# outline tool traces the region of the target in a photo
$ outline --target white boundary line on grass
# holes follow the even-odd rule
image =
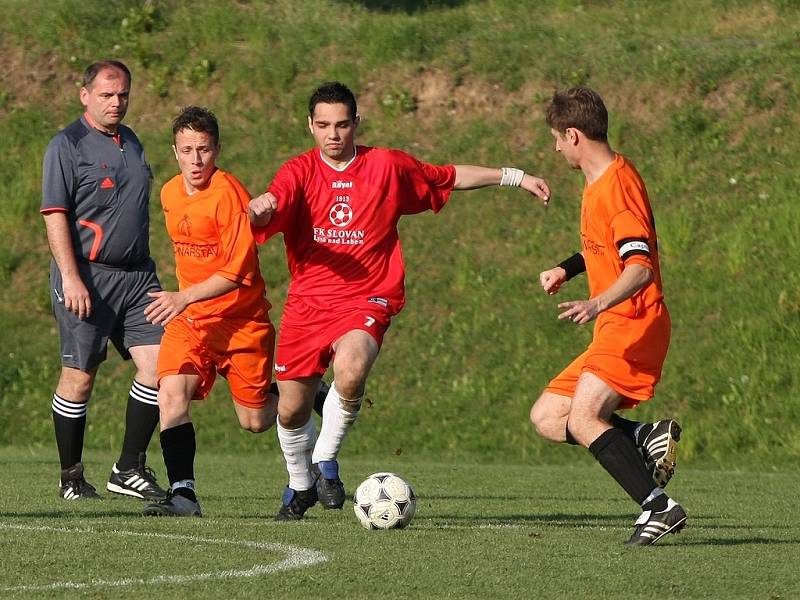
[[[66,533],[82,533],[127,536],[185,541],[196,543],[239,546],[256,550],[263,550],[284,554],[286,558],[270,564],[257,564],[250,568],[181,575],[160,575],[144,579],[129,578],[117,579],[93,579],[86,582],[74,581],[55,582],[50,584],[0,587],[1,592],[38,591],[65,589],[79,589],[172,583],[181,583],[225,579],[254,577],[294,569],[307,567],[326,562],[328,558],[320,551],[277,543],[205,538],[188,535],[125,531],[121,530],[98,531],[90,528],[64,528],[45,526],[18,525],[0,522],[0,530],[12,530]]]

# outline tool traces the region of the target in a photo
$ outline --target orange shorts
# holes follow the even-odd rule
[[[285,380],[324,374],[334,356],[333,345],[344,334],[353,330],[363,330],[370,334],[376,341],[380,349],[385,334],[391,323],[391,314],[388,308],[377,302],[366,300],[351,305],[324,310],[310,306],[298,297],[290,297],[281,319],[275,362],[275,375],[277,380]]]
[[[267,405],[266,393],[271,380],[274,353],[275,333],[273,324],[268,320],[257,320],[234,318],[212,318],[195,320],[179,317],[167,324],[160,348],[158,362],[158,380],[168,375],[185,374],[199,375],[200,382],[192,399],[204,399],[210,391],[218,373],[227,379],[234,401],[244,407],[258,409]]]
[[[580,373],[590,372],[597,376],[623,397],[618,409],[631,408],[653,397],[655,386],[660,379],[669,344],[671,331],[671,320],[665,304],[658,303],[648,308],[642,318],[627,318],[608,313],[601,313],[596,322],[592,341],[586,351],[579,356],[548,384],[546,391],[564,396],[573,397]]]

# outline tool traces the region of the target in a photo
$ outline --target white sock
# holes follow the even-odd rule
[[[341,398],[337,391],[333,381],[323,407],[322,424],[319,437],[313,451],[312,463],[317,463],[324,461],[336,460],[344,439],[349,429],[358,417],[359,411],[349,412],[344,409]],[[351,401],[357,403],[360,410],[362,397]]]
[[[314,483],[310,472],[311,458],[316,439],[316,428],[313,417],[309,419],[308,423],[295,430],[285,429],[277,418],[276,427],[281,448],[283,452],[289,477],[289,487],[296,491],[310,490]]]

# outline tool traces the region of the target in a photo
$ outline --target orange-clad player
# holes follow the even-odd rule
[[[582,251],[539,275],[544,291],[555,295],[566,281],[580,272],[587,271],[590,299],[561,302],[559,318],[579,324],[595,321],[593,338],[587,350],[551,381],[531,409],[531,419],[538,433],[548,440],[584,445],[643,510],[628,545],[648,545],[682,528],[687,517],[683,508],[662,491],[675,469],[675,446],[681,431],[675,420],[664,420],[652,424],[629,421],[614,413],[617,409],[630,408],[651,398],[660,378],[670,339],[670,317],[663,298],[655,224],[644,182],[628,159],[614,152],[607,140],[608,113],[600,96],[591,89],[578,87],[556,93],[547,109],[547,122],[556,141],[556,148],[573,168],[582,170],[586,180],[581,209],[581,231]]]
[[[275,331],[268,314],[269,305],[247,212],[250,197],[246,189],[235,177],[215,166],[220,150],[218,122],[207,109],[191,106],[182,110],[173,123],[174,151],[181,172],[162,186],[161,200],[168,232],[173,244],[180,291],[151,293],[154,299],[145,312],[149,321],[165,325],[158,365],[161,445],[171,487],[165,500],[145,505],[144,515],[201,516],[201,509],[194,490],[195,433],[189,412],[191,400],[204,398],[209,392],[218,373],[227,379],[241,427],[253,432],[263,432],[275,423],[277,398],[267,392],[271,380]]]

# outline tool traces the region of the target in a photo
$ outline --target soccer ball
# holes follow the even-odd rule
[[[414,491],[408,483],[396,474],[385,472],[372,474],[359,485],[354,495],[354,511],[360,523],[367,529],[380,529],[403,528],[409,525],[415,513],[416,507],[416,496]]]

